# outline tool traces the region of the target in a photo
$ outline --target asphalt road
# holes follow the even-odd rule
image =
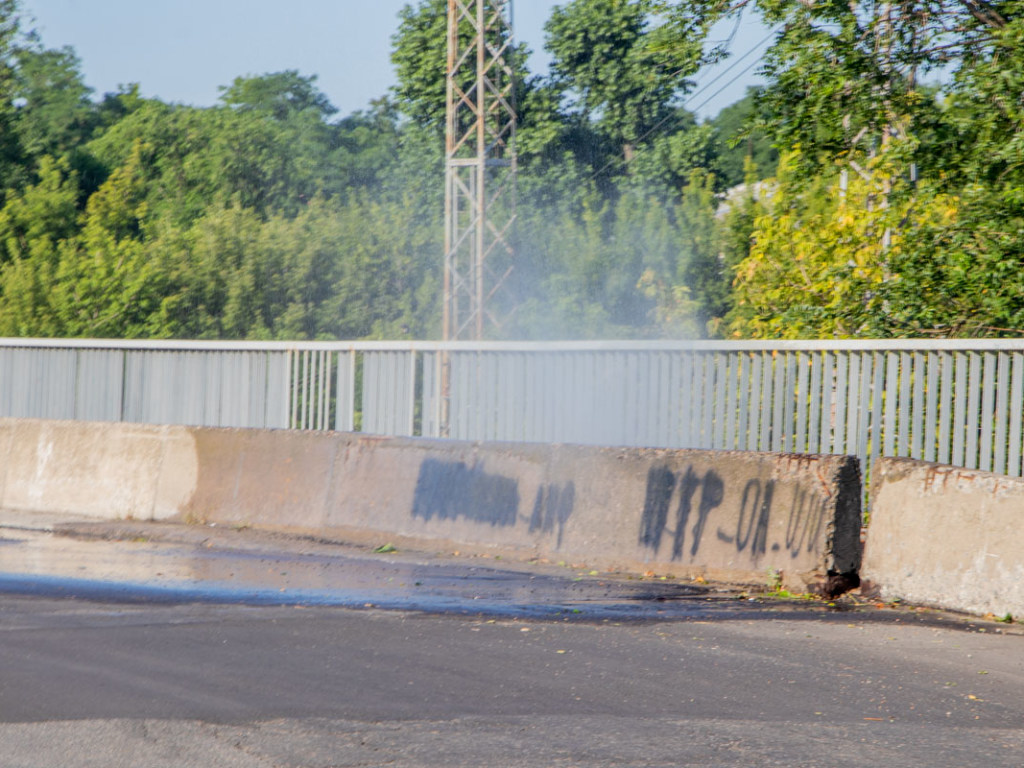
[[[402,553],[370,553],[192,530],[170,541],[125,529],[126,542],[73,539],[0,527],[0,763],[4,766],[693,766],[1021,766],[1024,762],[1024,638],[1015,627],[902,608],[879,610],[842,601],[836,606],[727,594],[662,580],[632,582],[556,566],[498,564]]]

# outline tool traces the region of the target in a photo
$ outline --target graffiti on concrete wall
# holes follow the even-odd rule
[[[712,469],[700,473],[689,466],[683,471],[674,471],[665,465],[648,470],[645,500],[638,538],[639,544],[659,555],[664,542],[670,542],[669,556],[673,562],[697,557],[708,534],[709,523],[714,523],[714,538],[755,560],[768,553],[786,550],[793,559],[803,552],[812,553],[819,547],[826,525],[827,501],[795,484],[789,507],[779,510],[775,480],[749,479],[741,490],[739,513],[719,522],[716,513],[723,503],[727,489],[721,476]],[[778,541],[770,541],[773,531],[782,530],[771,526],[773,515],[786,514],[785,535]]]
[[[784,547],[795,558],[802,552],[812,552],[817,546],[822,535],[826,519],[826,503],[822,500],[817,502],[805,488],[795,488],[794,497],[787,520]],[[776,544],[772,548],[780,545]]]
[[[478,464],[469,465],[464,462],[449,461],[427,458],[421,463],[414,495],[412,516],[426,521],[463,519],[503,527],[516,525],[520,498],[517,480],[497,474],[488,473]]]
[[[459,461],[448,461],[429,458],[421,462],[414,494],[412,516],[427,521],[466,520],[498,527],[512,527],[519,523],[527,525],[530,532],[556,535],[556,546],[561,546],[565,526],[574,511],[576,492],[574,482],[542,484],[537,490],[530,516],[520,515],[519,510],[521,497],[518,480],[499,474],[485,471],[479,463],[469,464]]]
[[[532,533],[539,531],[556,534],[556,547],[561,547],[565,525],[573,511],[575,502],[575,485],[571,481],[564,484],[545,484],[538,489],[528,529]]]
[[[707,521],[712,511],[721,504],[724,496],[724,484],[720,476],[711,469],[702,475],[696,474],[690,466],[685,472],[677,473],[666,467],[652,467],[648,473],[645,503],[641,523],[639,538],[641,544],[655,551],[659,551],[664,534],[670,533],[672,542],[672,560],[682,559],[688,531],[690,536],[690,554],[695,555],[700,547]],[[674,516],[670,522],[673,500],[676,501]],[[694,503],[696,499],[696,511],[694,515]],[[691,517],[695,518],[690,528]]]
[[[723,530],[720,526],[717,531],[717,539],[727,543],[734,543],[738,552],[745,552],[749,546],[750,554],[755,557],[766,553],[766,543],[775,487],[774,481],[763,482],[752,478],[745,485],[742,496],[740,512],[737,520],[735,532]]]
[[[768,553],[788,554],[790,558],[817,551],[823,544],[829,512],[828,501],[814,490],[795,484],[781,496],[775,479],[748,479],[741,488],[730,489],[721,475],[713,469],[699,470],[690,465],[679,470],[663,465],[648,469],[644,502],[637,542],[654,555],[677,561],[696,561],[710,540],[719,546],[725,545],[755,562]],[[553,537],[555,548],[561,548],[566,527],[578,502],[576,485],[572,482],[531,485],[524,498],[519,479],[486,470],[483,463],[424,458],[419,467],[411,515],[424,521],[464,521],[501,528],[525,527],[530,535]]]

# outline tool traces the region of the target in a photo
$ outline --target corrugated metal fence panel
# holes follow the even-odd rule
[[[878,342],[682,343],[450,344],[421,342],[272,343],[120,342],[53,340],[0,340],[0,416],[157,422],[223,426],[361,430],[378,433],[474,439],[755,450],[855,453],[867,469],[878,455],[901,455],[1020,476],[1024,465],[1024,342]]]
[[[412,351],[368,351],[363,354],[362,425],[363,431],[368,433],[407,436],[413,434],[415,409],[414,402],[416,371],[416,353]]]
[[[290,425],[287,408],[288,356],[281,352],[246,352],[228,351],[215,354],[204,352],[130,350],[124,353],[121,418],[127,421],[225,427],[257,427],[282,428]],[[112,403],[116,399],[112,391],[107,392],[95,381],[90,387],[95,391],[89,401],[94,409],[103,406],[95,402],[105,393]],[[113,361],[106,363],[108,376],[114,377],[119,372]],[[112,383],[105,386],[111,391],[115,387]]]
[[[264,428],[288,428],[288,389],[290,377],[288,352],[282,351],[263,351],[258,353],[266,372],[265,386],[262,390],[254,389],[251,396],[250,406],[253,422]]]
[[[334,429],[338,431],[355,431],[355,396],[356,356],[354,351],[342,351],[337,354],[336,365],[336,372],[337,376]]]
[[[426,352],[421,355],[422,361],[422,392],[420,400],[421,414],[421,436],[436,438],[441,437],[442,407],[441,395],[443,387],[441,378],[443,370],[443,352]]]
[[[171,351],[130,351],[126,354],[123,409],[123,420],[131,422],[141,422],[198,425],[210,425],[216,422],[215,418],[208,419],[206,414],[216,408],[216,401],[211,394],[215,389],[219,391],[216,362],[199,353]]]
[[[0,416],[57,419],[71,419],[75,417],[75,386],[76,356],[74,350],[22,348],[0,350]]]
[[[74,418],[82,420],[97,421],[120,421],[122,417],[122,406],[125,360],[125,355],[123,350],[82,349],[76,351],[77,359]]]

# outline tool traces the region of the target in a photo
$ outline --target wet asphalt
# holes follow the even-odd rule
[[[954,767],[969,765],[1019,767],[1024,753],[1024,639],[1018,626],[906,606],[879,606],[854,594],[835,601],[793,599],[651,574],[640,577],[594,571],[583,563],[517,562],[452,553],[396,550],[385,541],[359,546],[254,531],[126,522],[114,523],[0,513],[0,765],[30,768],[245,766],[292,768],[351,766],[772,766],[836,768],[871,765]]]
[[[101,522],[73,518],[0,518],[0,593],[113,602],[235,604],[261,606],[288,605],[406,610],[448,614],[579,620],[692,618],[726,612],[779,611],[799,604],[739,589],[680,580],[664,574],[632,575],[595,571],[584,563],[518,561],[446,551],[407,551],[386,542],[374,546],[281,535],[263,531],[161,523]],[[800,608],[825,610],[825,605],[806,603]]]
[[[0,511],[0,594],[119,603],[333,607],[414,611],[441,614],[566,621],[653,621],[746,618],[781,615],[834,622],[856,614],[858,620],[879,623],[916,622],[969,629],[990,624],[995,632],[1016,632],[1018,627],[928,608],[879,603],[854,592],[832,601],[773,592],[768,585],[708,584],[702,579],[679,579],[670,574],[630,574],[597,570],[585,563],[505,558],[446,550],[403,550],[385,540],[370,545],[239,528],[152,522],[98,521],[77,517]]]

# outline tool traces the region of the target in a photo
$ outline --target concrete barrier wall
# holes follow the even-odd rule
[[[127,424],[0,419],[0,505],[7,509],[65,512],[100,518],[164,519],[176,515],[192,495],[198,468],[193,438],[185,428]]]
[[[871,515],[862,576],[886,599],[900,599],[915,603],[980,614],[1024,616],[1024,479],[906,459],[882,458],[873,466]]]
[[[373,541],[410,541],[611,567],[762,583],[776,570],[791,588],[814,588],[832,574],[855,574],[860,564],[860,479],[857,461],[851,457],[505,443],[478,443],[326,433],[19,420],[0,420],[0,507],[74,513],[110,518],[163,519],[245,525]]]

